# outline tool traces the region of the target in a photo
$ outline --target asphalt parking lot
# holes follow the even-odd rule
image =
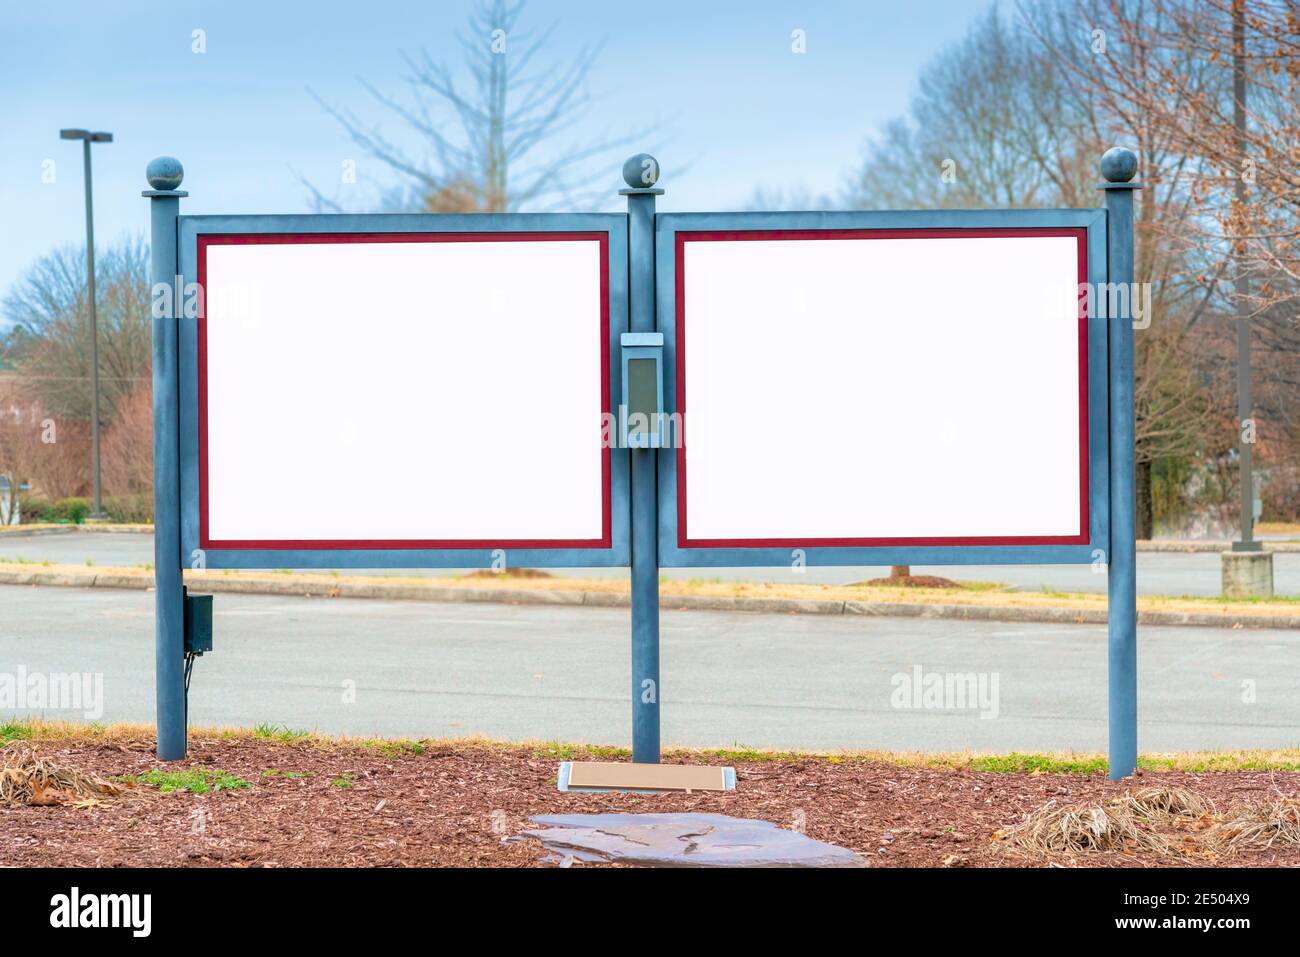
[[[914,750],[1106,750],[1105,627],[689,611],[663,613],[661,698],[664,743],[681,745]],[[191,722],[201,725],[275,724],[342,734],[429,737],[465,736],[626,743],[630,738],[629,617],[623,608],[488,605],[217,595],[214,652],[196,663],[191,695]],[[1143,750],[1288,747],[1300,745],[1300,632],[1166,627],[1139,630],[1139,742]],[[0,585],[0,671],[102,674],[102,713],[43,710],[54,719],[153,722],[154,712],[153,595],[144,591]],[[918,668],[921,675],[976,675],[985,699],[928,705],[909,692]]]

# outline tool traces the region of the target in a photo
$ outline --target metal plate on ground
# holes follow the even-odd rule
[[[620,863],[650,866],[709,867],[869,867],[864,857],[846,848],[818,841],[767,821],[698,813],[666,813],[662,814],[602,814],[548,815],[531,818],[544,828],[524,832],[525,836],[537,837],[563,867],[575,862]]]

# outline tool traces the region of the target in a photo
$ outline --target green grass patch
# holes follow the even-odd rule
[[[705,749],[664,749],[663,756],[671,761],[682,759],[718,761],[740,763],[766,763],[782,761],[804,761],[823,756],[785,751],[769,751],[738,745],[729,748]],[[533,748],[532,755],[535,759],[565,761],[579,760],[610,761],[624,760],[631,757],[631,750],[626,747],[549,742]],[[842,757],[833,754],[827,759],[838,763]],[[848,756],[843,760],[853,760]]]
[[[1147,600],[1167,602],[1192,602],[1205,604],[1231,606],[1236,605],[1266,604],[1300,605],[1300,595],[1277,595],[1267,598],[1257,596],[1237,597],[1226,597],[1218,595],[1144,595],[1139,595],[1139,600]],[[1060,591],[1047,586],[1040,586],[1038,594],[1061,600],[1073,600],[1096,599],[1100,596],[1104,596],[1104,592],[1094,592],[1076,593]]]
[[[799,755],[795,753],[757,749],[742,745],[734,745],[730,748],[708,749],[694,753],[711,760],[738,763],[768,763],[773,762],[807,760],[808,755]],[[840,756],[831,756],[827,759],[838,762]]]
[[[1059,599],[1078,599],[1082,598],[1095,599],[1100,596],[1104,596],[1106,592],[1080,593],[1073,593],[1060,591],[1044,585],[1038,589],[1038,593],[1042,595]]]
[[[533,749],[532,756],[537,759],[570,760],[615,760],[631,757],[630,749],[614,746],[574,744],[552,741]]]
[[[1277,603],[1286,604],[1300,604],[1300,595],[1277,595],[1266,598],[1258,596],[1233,597],[1213,596],[1187,596],[1176,596],[1168,600],[1191,601],[1207,601],[1219,604],[1231,605],[1236,604],[1273,604]],[[1164,598],[1166,596],[1148,596]]]
[[[184,770],[170,771],[159,769],[152,769],[143,774],[123,776],[120,780],[151,785],[156,787],[163,793],[186,791],[193,793],[203,793],[251,788],[252,784],[246,780],[216,769],[200,768],[192,768]]]
[[[1200,752],[1183,755],[1159,755],[1148,757],[1139,757],[1139,766],[1142,770],[1159,771],[1177,770],[1194,773],[1233,771],[1300,771],[1300,756],[1294,759],[1278,757],[1275,753],[1230,752]]]
[[[337,787],[344,789],[351,789],[356,785],[355,777],[350,771],[331,781],[331,785]]]
[[[1282,758],[1275,754],[1236,751],[1232,752],[1200,752],[1139,756],[1138,768],[1145,772],[1178,771],[1191,773],[1237,771],[1300,771],[1300,759]],[[1005,755],[974,756],[956,765],[967,770],[997,773],[1104,774],[1109,772],[1108,758],[1100,755],[1058,755],[1012,753]]]
[[[997,773],[1029,773],[1084,774],[1106,773],[1108,769],[1108,760],[1100,756],[1063,757],[1012,752],[1006,755],[977,756],[972,758],[967,766],[969,770]]]
[[[296,743],[312,736],[312,732],[290,728],[286,726],[266,723],[260,723],[254,726],[254,736],[260,739],[274,741],[281,743]]]
[[[0,744],[6,744],[12,741],[32,739],[34,733],[33,728],[29,722],[18,720],[11,720],[0,725]]]
[[[423,755],[427,748],[422,742],[406,739],[392,739],[372,738],[362,740],[357,743],[359,747],[369,750],[374,750],[385,757],[398,757],[404,755]]]

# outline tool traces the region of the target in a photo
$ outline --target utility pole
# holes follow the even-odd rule
[[[87,291],[89,302],[90,330],[90,356],[92,387],[91,417],[93,472],[93,505],[90,517],[100,519],[105,517],[102,506],[99,401],[100,397],[94,255],[91,145],[95,142],[113,142],[113,134],[106,132],[93,132],[82,129],[64,129],[59,132],[62,139],[83,141],[87,269]]]

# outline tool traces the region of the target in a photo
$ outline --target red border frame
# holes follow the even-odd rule
[[[687,421],[685,393],[685,243],[691,241],[824,240],[863,239],[1069,237],[1077,239],[1078,284],[1087,283],[1087,227],[998,227],[990,228],[755,230],[677,231],[675,249],[676,410],[681,414],[681,442],[677,450],[677,543],[679,548],[820,547],[1035,545],[1076,545],[1089,543],[1089,477],[1088,320],[1085,300],[1080,301],[1078,344],[1080,449],[1079,454],[1080,505],[1080,532],[1076,535],[1052,536],[993,536],[937,537],[689,539],[687,523],[687,472],[686,465]]]
[[[200,234],[197,238],[197,281],[204,294],[204,308],[198,320],[199,540],[203,549],[292,549],[315,550],[340,549],[404,549],[561,548],[612,548],[611,449],[606,445],[602,452],[602,537],[598,539],[529,539],[437,540],[415,539],[375,540],[215,540],[209,539],[208,482],[207,373],[206,317],[209,300],[206,284],[206,252],[209,245],[266,245],[289,244],[502,242],[592,241],[599,243],[600,271],[601,412],[607,418],[611,410],[609,307],[609,233],[602,231],[542,231],[534,232],[287,233]]]

